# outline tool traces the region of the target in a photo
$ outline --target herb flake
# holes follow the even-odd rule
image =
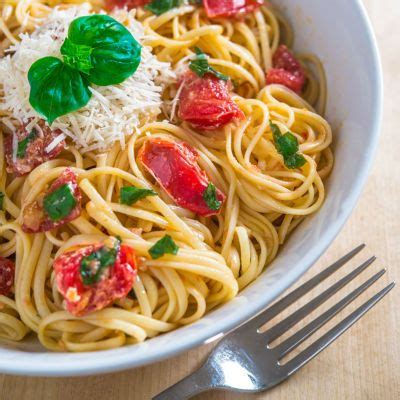
[[[164,237],[157,242],[149,249],[149,253],[153,260],[154,259],[158,259],[162,257],[166,254],[178,255],[177,254],[180,248],[176,245],[171,236],[167,235],[164,236]]]
[[[0,210],[3,210],[4,208],[4,202],[5,194],[2,192],[0,192]]]
[[[215,211],[219,210],[222,204],[218,199],[215,185],[213,183],[209,183],[203,194],[203,198],[207,204],[210,209]]]
[[[270,122],[270,126],[272,131],[275,146],[279,154],[281,154],[284,160],[285,166],[290,169],[294,169],[299,168],[305,165],[306,161],[305,157],[302,154],[298,153],[299,149],[298,139],[289,131],[282,135],[281,131],[277,125]]]
[[[208,57],[200,48],[196,47],[195,49],[196,57],[190,62],[189,67],[192,71],[196,73],[200,77],[204,77],[208,73],[213,75],[217,78],[226,81],[230,80],[229,76],[223,74],[219,72],[209,65]]]
[[[113,248],[109,248],[105,246],[102,247],[98,250],[83,258],[82,258],[80,266],[80,272],[82,279],[83,285],[92,285],[99,282],[101,278],[102,274],[105,269],[114,265],[116,261],[120,247],[121,241],[117,239],[116,244]]]
[[[57,221],[61,220],[69,215],[76,205],[77,203],[72,190],[69,184],[64,184],[55,190],[51,193],[45,196],[43,203],[44,210],[52,221]]]
[[[184,4],[184,0],[154,0],[149,3],[144,8],[150,11],[154,14],[157,15],[161,15],[166,12],[172,9],[180,6]]]
[[[21,159],[25,157],[26,151],[29,144],[31,142],[34,140],[37,134],[37,133],[36,129],[33,128],[29,134],[22,140],[18,142],[16,157]]]
[[[131,187],[122,187],[120,190],[120,203],[122,204],[131,205],[135,203],[140,200],[149,196],[156,196],[158,195],[155,191],[147,189],[138,188],[133,186],[129,186]]]

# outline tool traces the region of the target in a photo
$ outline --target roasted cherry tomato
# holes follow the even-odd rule
[[[41,119],[29,132],[26,128],[27,124],[21,126],[15,133],[17,143],[13,144],[13,138],[10,134],[5,140],[5,152],[7,164],[7,172],[14,173],[18,176],[26,175],[39,165],[58,156],[65,146],[64,140],[59,143],[51,150],[47,151],[48,146],[52,143],[55,138],[63,133],[59,130],[51,130],[49,126]]]
[[[212,184],[206,174],[199,166],[197,162],[198,158],[198,154],[192,147],[185,143],[180,143],[159,139],[151,139],[146,141],[141,150],[139,156],[141,162],[174,201],[178,205],[191,211],[201,216],[209,216],[219,214],[226,196]]]
[[[181,80],[182,89],[179,98],[179,110],[178,114],[179,118],[190,123],[194,127],[203,130],[213,130],[218,129],[235,120],[244,118],[244,114],[233,101],[230,94],[232,87],[232,82],[221,80],[211,74],[207,74],[203,77],[199,77],[195,73],[190,71],[185,74]]]
[[[0,295],[8,296],[10,294],[14,281],[15,267],[14,263],[6,258],[2,257],[0,257]]]
[[[126,245],[121,245],[119,239],[111,238],[107,244],[99,243],[75,247],[65,252],[56,258],[53,265],[55,271],[58,290],[64,297],[67,311],[76,316],[81,316],[104,308],[116,300],[127,296],[132,288],[137,271],[137,265],[134,249]]]
[[[273,68],[267,72],[267,84],[281,84],[299,94],[303,89],[306,79],[304,71],[299,62],[290,50],[285,45],[281,45],[276,51],[273,57]]]
[[[210,18],[233,17],[239,17],[247,13],[252,12],[258,8],[263,4],[264,0],[203,0],[203,4],[205,8],[207,16]]]
[[[52,184],[48,190],[44,193],[35,201],[27,205],[23,209],[23,223],[22,228],[24,232],[33,233],[49,231],[65,224],[79,217],[81,213],[81,202],[82,196],[78,186],[76,174],[70,168],[66,168],[56,181]]]

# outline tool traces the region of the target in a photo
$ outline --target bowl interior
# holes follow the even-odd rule
[[[89,374],[114,371],[146,364],[172,356],[184,350],[217,337],[258,313],[301,276],[326,249],[338,233],[351,212],[361,192],[377,146],[381,116],[382,96],[381,71],[374,38],[360,0],[338,0],[331,2],[316,0],[280,0],[274,2],[292,22],[296,36],[296,49],[317,54],[322,60],[326,68],[329,94],[327,116],[334,129],[335,168],[327,184],[327,199],[323,207],[318,213],[301,224],[288,241],[273,264],[258,279],[231,302],[214,311],[196,323],[150,340],[140,345],[97,353],[69,354],[55,354],[46,352],[33,337],[20,344],[0,344],[0,372],[16,374],[58,376]],[[335,20],[335,29],[331,28]]]

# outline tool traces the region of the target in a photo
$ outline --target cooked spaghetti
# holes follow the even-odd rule
[[[115,2],[68,0],[4,0],[0,6],[0,204],[0,338],[19,342],[32,330],[45,348],[56,351],[91,351],[114,348],[139,342],[196,321],[211,310],[230,300],[260,275],[277,254],[280,245],[301,221],[321,208],[325,195],[323,180],[332,169],[331,128],[323,117],[327,91],[323,67],[313,54],[294,55],[290,52],[294,39],[289,25],[269,3],[251,0],[236,13],[215,8],[216,1],[204,1],[204,6],[181,2],[180,6],[160,11],[155,1],[120,1]],[[101,15],[100,21],[115,24],[132,50],[141,53],[139,65],[131,65],[131,74],[121,82],[100,84],[94,72],[98,65],[87,68],[81,58],[64,56],[71,50],[86,51],[89,46],[73,43],[73,50],[60,49],[68,38],[72,41],[72,27],[79,17]],[[60,71],[68,70],[81,86],[75,86],[70,95],[81,106],[54,114],[56,106],[47,104],[43,81],[34,81],[41,70],[36,64],[48,56]],[[71,102],[68,94],[59,97],[60,107]],[[57,90],[50,78],[51,93]],[[113,20],[103,19],[106,12]]]

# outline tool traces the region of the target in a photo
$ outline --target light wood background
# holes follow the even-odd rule
[[[396,287],[380,304],[328,349],[289,380],[267,393],[254,395],[215,393],[198,396],[198,400],[240,400],[254,399],[285,400],[289,399],[326,400],[357,400],[400,399],[400,287]],[[369,247],[364,256],[374,253],[379,257],[374,270],[387,265],[389,272],[380,286],[400,276],[400,106],[400,0],[364,0],[376,31],[383,59],[385,78],[385,110],[382,139],[374,168],[363,196],[350,221],[323,258],[311,270],[304,280],[361,242],[366,242]],[[46,379],[0,376],[0,400],[105,400],[124,399],[145,400],[183,377],[196,368],[210,350],[210,345],[191,351],[171,360],[143,368],[111,375],[81,378],[59,379]],[[353,286],[372,273],[371,271],[356,281]]]

